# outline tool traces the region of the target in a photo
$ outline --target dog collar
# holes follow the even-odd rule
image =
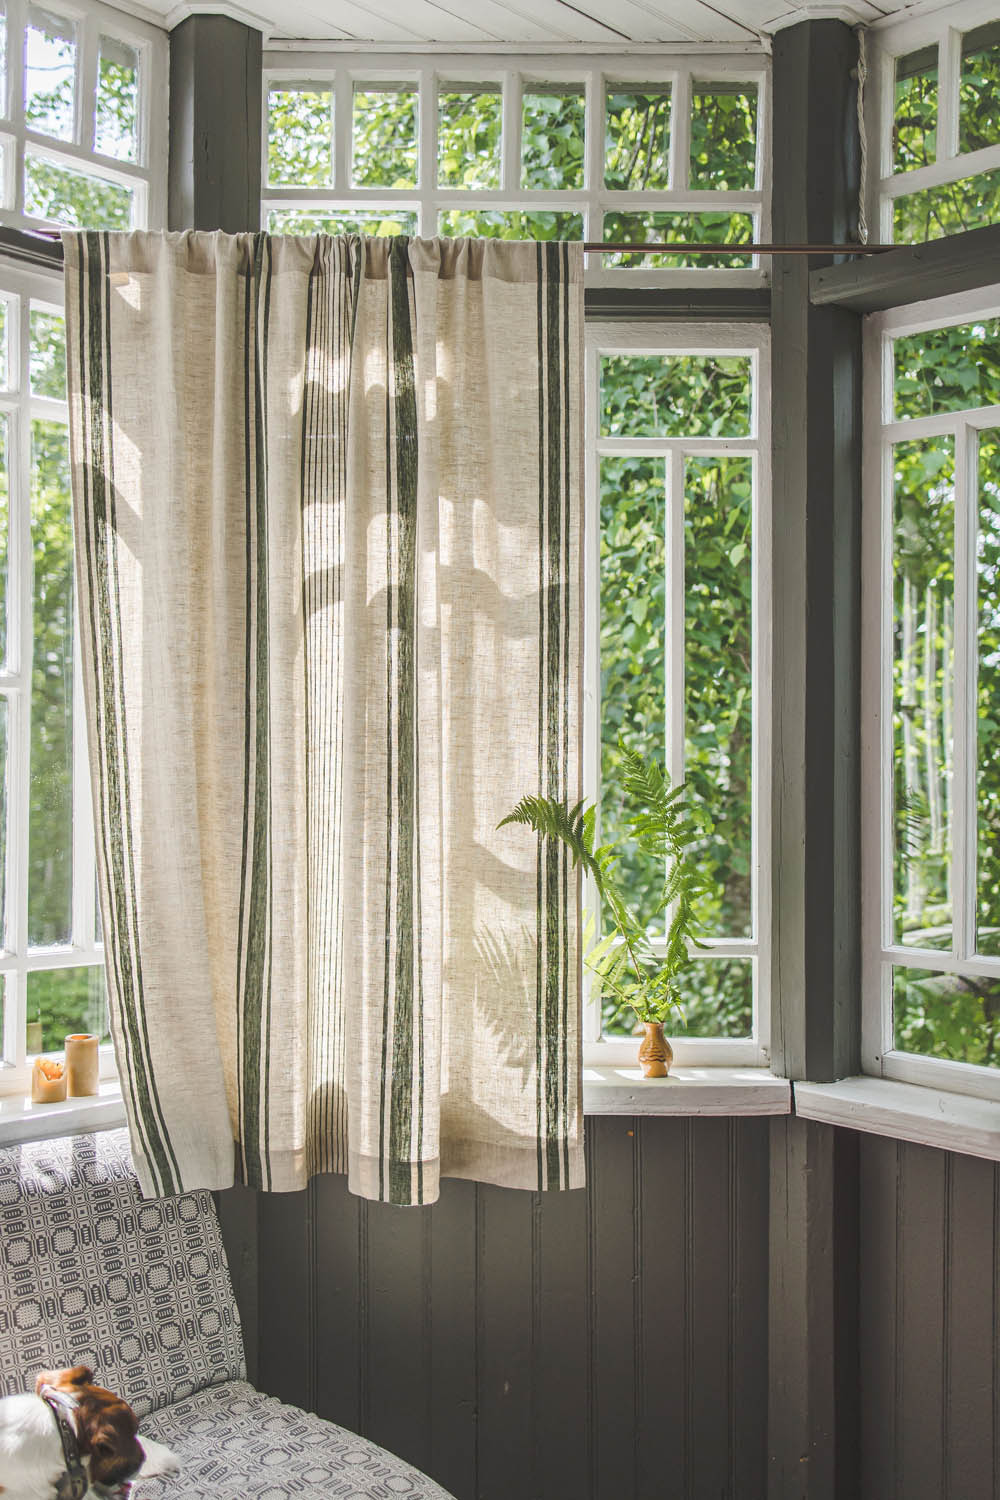
[[[56,1421],[62,1446],[65,1468],[57,1483],[56,1492],[57,1500],[84,1500],[89,1487],[89,1480],[81,1460],[77,1436],[68,1414],[76,1408],[76,1399],[50,1386],[43,1386],[38,1394],[49,1407]]]

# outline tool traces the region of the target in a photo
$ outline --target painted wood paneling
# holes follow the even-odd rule
[[[1000,1433],[1000,1349],[997,1296],[1000,1261],[1000,1165],[919,1145],[866,1135],[859,1137],[861,1500],[994,1500],[1000,1491],[997,1438]]]
[[[259,1347],[258,1380],[262,1388],[366,1434],[423,1467],[460,1500],[728,1500],[760,1500],[766,1488],[768,1120],[595,1117],[587,1120],[588,1187],[580,1192],[540,1195],[445,1180],[439,1203],[424,1211],[364,1203],[348,1195],[344,1178],[319,1177],[305,1193],[258,1196],[256,1285],[247,1270],[248,1203],[222,1198],[230,1254],[245,1269],[236,1282],[241,1310]]]

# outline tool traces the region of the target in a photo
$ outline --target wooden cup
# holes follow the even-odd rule
[[[65,1037],[67,1088],[68,1097],[78,1097],[96,1095],[99,1091],[99,1073],[98,1036],[90,1034],[75,1034]]]

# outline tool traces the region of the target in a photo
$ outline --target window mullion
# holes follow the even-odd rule
[[[680,785],[685,773],[685,562],[684,504],[685,458],[680,446],[671,448],[666,468],[665,521],[665,631],[665,696],[667,769],[673,785]]]
[[[957,157],[959,147],[959,87],[961,60],[961,32],[949,27],[939,41],[938,67],[939,93],[937,137],[937,158],[939,162]]]
[[[334,80],[334,191],[344,195],[351,190],[352,140],[353,118],[353,80],[347,69],[337,69]]]
[[[418,87],[418,181],[420,196],[419,233],[425,237],[437,236],[437,217],[434,198],[437,186],[438,134],[438,81],[434,70],[426,67],[421,69]]]
[[[691,129],[691,74],[685,67],[675,75],[671,92],[671,108],[669,162],[669,187],[675,191],[686,191],[689,185]]]
[[[12,887],[9,893],[12,920],[9,924],[15,951],[22,960],[28,947],[28,872],[31,777],[31,682],[33,647],[33,543],[31,525],[31,422],[29,396],[30,298],[24,294],[20,300],[18,327],[20,400],[16,435],[17,449],[11,476],[11,519],[16,521],[16,537],[12,535],[11,555],[17,582],[17,665],[24,687],[16,696],[15,721],[9,743],[10,833],[14,859]],[[23,1067],[26,1060],[27,981],[22,968],[15,978],[16,1033],[12,1057],[17,1067]]]
[[[953,903],[953,951],[959,960],[969,959],[976,949],[976,691],[978,647],[976,585],[977,506],[978,502],[976,433],[966,426],[955,437],[955,591],[954,670],[952,899]]]
[[[84,16],[78,21],[76,57],[77,123],[76,139],[82,149],[93,154],[96,130],[95,124],[97,91],[99,39],[96,19],[90,16]]]
[[[521,133],[521,75],[513,69],[505,69],[502,78],[501,176],[501,192],[513,197],[518,194],[520,179]]]

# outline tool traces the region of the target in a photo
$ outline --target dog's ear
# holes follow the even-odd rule
[[[80,1365],[68,1369],[41,1371],[36,1380],[36,1394],[40,1392],[43,1386],[50,1386],[55,1389],[70,1390],[77,1390],[93,1384],[93,1371],[86,1366]]]

